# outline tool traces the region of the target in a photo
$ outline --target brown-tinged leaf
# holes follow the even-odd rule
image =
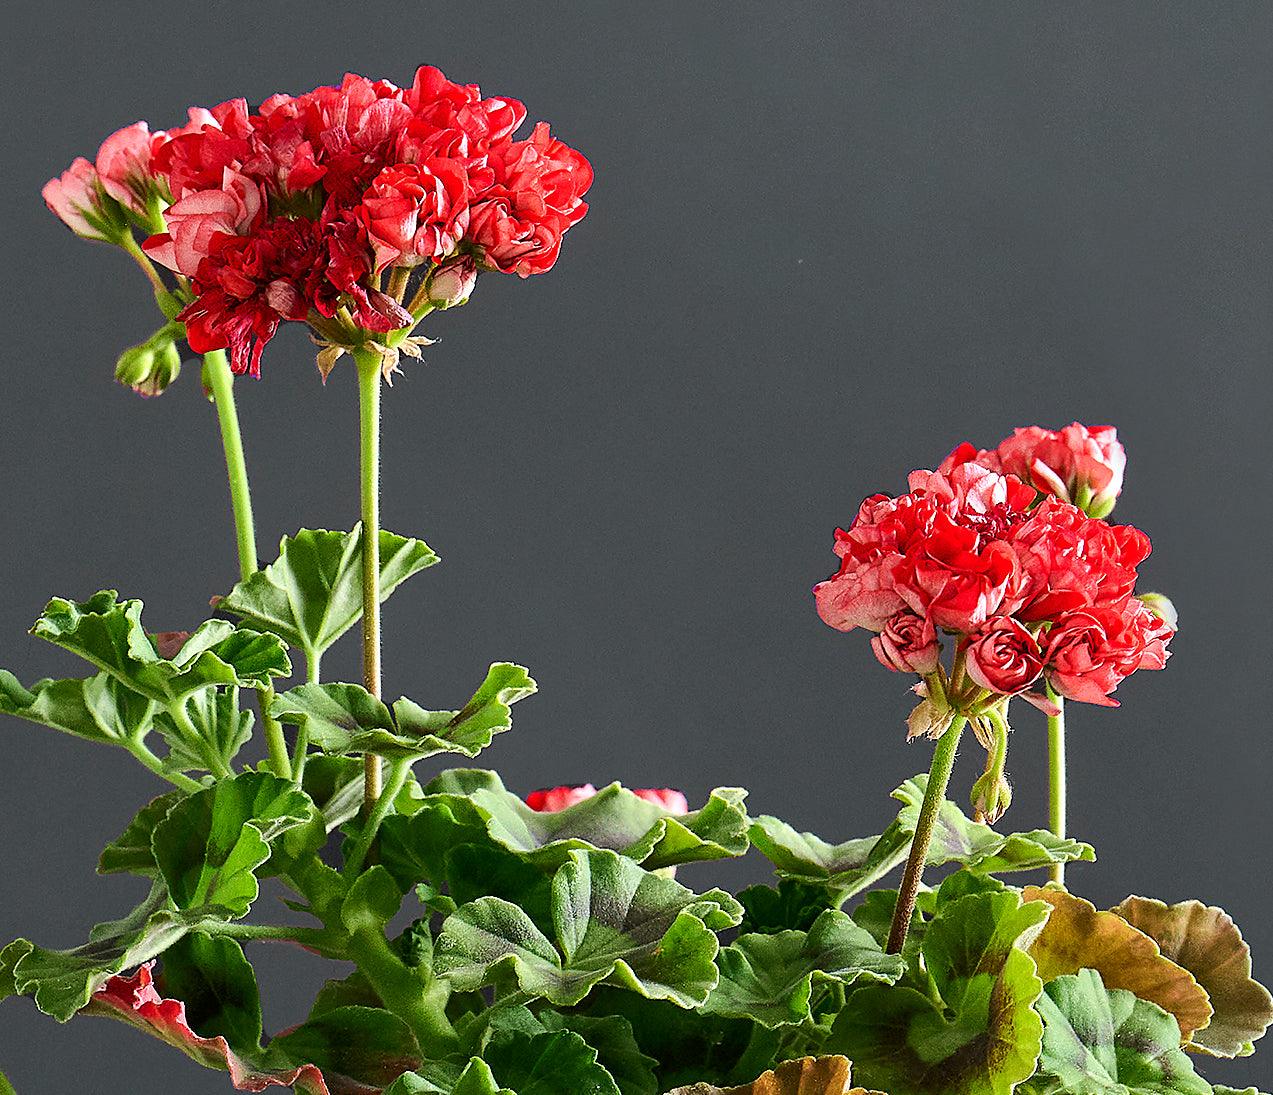
[[[675,1089],[668,1095],[885,1095],[858,1087],[849,1088],[851,1067],[848,1059],[842,1056],[825,1056],[787,1061],[748,1084],[724,1089],[709,1084],[701,1083]]]
[[[1123,989],[1166,1010],[1177,1018],[1184,1042],[1211,1020],[1212,1009],[1207,992],[1191,973],[1164,955],[1155,940],[1115,913],[1098,911],[1091,903],[1052,885],[1045,887],[1029,886],[1023,890],[1023,900],[1045,900],[1053,910],[1041,933],[1029,949],[1044,983],[1086,968],[1098,971],[1107,989]]]
[[[1195,1032],[1186,1049],[1218,1057],[1248,1056],[1273,1020],[1273,995],[1251,977],[1251,953],[1236,924],[1222,909],[1191,900],[1169,906],[1159,901],[1132,895],[1112,911],[1155,940],[1163,954],[1190,972],[1208,993],[1214,1013],[1209,1024]]]

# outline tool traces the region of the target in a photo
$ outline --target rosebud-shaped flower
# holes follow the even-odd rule
[[[634,789],[633,793],[638,797],[661,807],[666,811],[679,816],[689,812],[687,799],[684,794],[678,790],[667,788],[647,788],[643,789]]]
[[[1077,505],[1093,517],[1105,517],[1111,512],[1122,488],[1127,456],[1113,426],[1086,427],[1076,422],[1059,431],[1047,430],[1036,426],[1021,428],[998,446],[997,453],[1002,471],[1016,476],[1042,490]]]
[[[981,687],[1001,695],[1013,695],[1026,689],[1041,675],[1043,662],[1037,641],[1028,629],[1011,617],[1001,616],[990,621],[974,635],[966,651],[966,668],[969,676]]]
[[[148,255],[164,266],[188,277],[196,277],[201,261],[212,251],[214,240],[221,235],[239,236],[255,223],[265,208],[265,196],[259,184],[239,173],[226,169],[220,189],[192,192],[169,207],[165,214],[168,232],[150,237],[143,246]]]
[[[470,187],[467,168],[460,160],[433,159],[423,163],[398,164],[384,169],[376,178],[364,196],[358,215],[365,227],[375,255],[375,269],[378,273],[388,266],[413,267],[431,259],[444,257],[452,252],[468,227]]]
[[[535,811],[553,813],[558,812],[594,796],[598,792],[591,783],[581,785],[564,785],[553,788],[535,790],[526,795],[525,800],[528,806]]]
[[[897,671],[926,675],[935,671],[941,648],[932,621],[904,609],[889,619],[880,633],[872,637],[871,646],[878,660],[887,668]]]
[[[106,193],[143,219],[157,215],[166,188],[156,176],[152,167],[153,149],[165,139],[162,133],[151,134],[145,122],[137,122],[110,135],[100,146],[95,166]]]
[[[120,205],[106,193],[96,170],[88,160],[79,157],[58,177],[50,180],[42,189],[42,196],[48,208],[76,234],[87,239],[119,244],[129,227]]]
[[[478,272],[476,262],[468,255],[456,258],[437,268],[429,274],[427,284],[427,298],[433,309],[440,310],[461,306],[467,302],[475,286]]]
[[[1132,597],[1119,607],[1094,608],[1063,617],[1048,631],[1045,644],[1045,657],[1049,682],[1056,692],[1069,699],[1105,706],[1119,706],[1110,695],[1127,676],[1139,669],[1162,669],[1169,655],[1167,645],[1174,632],[1163,620],[1137,598]]]

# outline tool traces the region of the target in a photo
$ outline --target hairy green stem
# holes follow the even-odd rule
[[[229,368],[224,351],[218,350],[204,355],[204,371],[217,412],[225,456],[236,533],[240,575],[243,580],[258,570],[254,523],[249,485],[239,423],[233,393],[233,376]]]
[[[128,744],[128,749],[140,763],[155,774],[181,789],[192,793],[202,789],[202,784],[183,773],[167,770],[160,759],[147,747],[140,741],[135,741]]]
[[[370,983],[387,1008],[404,1020],[414,1033],[425,1056],[430,1059],[438,1059],[458,1047],[458,1035],[444,1012],[449,991],[443,982],[422,979],[418,971],[408,967],[393,950],[381,932],[367,925],[353,932],[348,943],[348,956]]]
[[[121,245],[126,253],[130,255],[142,270],[156,292],[167,292],[167,288],[153,263],[141,248],[130,229],[124,235]]]
[[[379,522],[379,437],[381,360],[377,354],[364,349],[354,351],[358,374],[360,417],[360,494],[362,527],[363,661],[364,687],[378,699],[382,691],[381,667]],[[369,818],[382,791],[382,774],[379,758],[368,754],[364,759],[364,812]]]
[[[1066,835],[1067,796],[1064,699],[1053,691],[1049,685],[1046,697],[1057,706],[1058,714],[1048,717],[1049,790],[1049,824],[1052,831],[1058,838],[1064,839]],[[1051,867],[1052,881],[1063,884],[1065,876],[1065,864],[1058,862]]]
[[[272,717],[271,711],[276,695],[276,691],[272,684],[261,689],[258,694],[261,713],[263,730],[267,745],[270,765],[276,775],[284,779],[293,780],[293,768],[282,726],[277,720]]]
[[[411,769],[410,760],[398,759],[391,763],[382,793],[376,802],[349,854],[342,874],[349,880],[356,878],[373,843],[380,827],[405,783]]]
[[[960,738],[967,721],[966,716],[958,715],[936,744],[926,788],[895,908],[886,951],[890,953],[900,953],[905,942],[914,910],[923,871],[938,814],[947,790]]]

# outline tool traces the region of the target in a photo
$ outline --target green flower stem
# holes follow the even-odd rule
[[[1064,839],[1066,835],[1067,796],[1064,699],[1053,691],[1049,685],[1046,697],[1058,707],[1058,714],[1048,717],[1049,793],[1049,824],[1052,831],[1058,838]],[[1051,869],[1051,878],[1058,883],[1064,884],[1065,863],[1055,863]]]
[[[202,789],[202,784],[180,772],[169,771],[164,766],[162,761],[141,741],[135,741],[128,744],[128,749],[141,764],[158,776],[179,788],[192,793]]]
[[[391,763],[382,793],[376,802],[348,856],[342,873],[349,880],[356,878],[373,843],[380,827],[404,785],[411,770],[410,760],[399,759]]]
[[[937,742],[915,833],[911,846],[895,908],[886,949],[888,953],[900,953],[905,942],[915,905],[924,866],[938,814],[947,790],[960,738],[967,722],[966,716],[958,715]]]
[[[261,712],[263,729],[267,745],[270,765],[276,775],[284,779],[293,780],[293,768],[284,734],[281,725],[270,713],[277,694],[273,685],[267,685],[258,692]]]
[[[236,531],[240,576],[244,580],[257,571],[258,566],[253,515],[244,453],[233,393],[233,376],[229,368],[224,351],[217,350],[204,355],[204,373],[217,411],[225,457]]]
[[[419,971],[408,967],[390,946],[383,933],[370,926],[357,928],[350,937],[347,949],[348,956],[370,983],[387,1008],[403,1019],[412,1030],[427,1058],[439,1059],[458,1047],[459,1039],[445,1012],[449,991],[445,983],[435,980],[423,981]]]
[[[127,230],[121,241],[121,245],[125,252],[136,262],[148,279],[156,292],[167,292],[167,288],[153,263],[141,248],[131,230]],[[158,231],[164,231],[161,227]]]
[[[362,622],[364,687],[378,699],[382,691],[380,610],[379,509],[379,436],[381,361],[379,355],[365,349],[353,351],[358,372],[360,415],[360,490],[363,543],[362,558],[363,617]],[[379,758],[368,754],[364,759],[364,812],[369,818],[382,791],[382,772]]]
[[[290,942],[322,950],[330,940],[327,933],[322,930],[297,926],[248,924],[239,922],[237,923],[214,923],[200,926],[200,930],[208,934],[222,935],[243,941],[271,941]]]

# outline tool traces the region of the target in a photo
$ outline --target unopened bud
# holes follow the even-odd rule
[[[428,277],[428,300],[434,309],[441,310],[462,305],[467,302],[474,288],[477,277],[477,266],[470,256],[462,256],[434,270]]]
[[[115,372],[115,380],[132,388],[136,393],[146,398],[160,395],[178,376],[181,366],[181,355],[172,341],[162,341],[158,345],[148,342],[125,350],[118,359]]]
[[[1178,629],[1178,613],[1172,601],[1165,595],[1158,593],[1151,592],[1138,595],[1139,599],[1158,617],[1162,620],[1174,631]]]
[[[1010,806],[1012,799],[1012,791],[1001,770],[987,770],[973,785],[970,798],[972,808],[977,818],[988,824],[993,824],[999,820]]]

